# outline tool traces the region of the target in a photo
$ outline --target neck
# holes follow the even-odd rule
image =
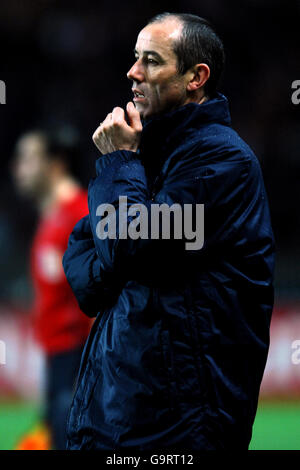
[[[55,180],[50,183],[49,190],[44,196],[40,198],[40,202],[39,207],[41,213],[45,213],[52,209],[55,205],[62,202],[66,202],[74,198],[80,188],[79,184],[73,178],[68,175],[62,175],[55,178]]]
[[[193,102],[197,104],[201,104],[209,100],[209,97],[202,91],[200,96],[190,96],[184,103],[184,104],[193,103]]]
[[[201,97],[200,101],[198,101],[198,104],[201,104],[207,101],[209,98],[207,95],[205,95]]]

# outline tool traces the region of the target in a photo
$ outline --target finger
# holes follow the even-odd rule
[[[100,136],[104,131],[105,126],[109,124],[111,121],[112,117],[112,113],[110,113],[106,116],[105,120],[101,122],[95,131],[92,137],[92,138],[94,142],[99,139]]]
[[[111,123],[112,117],[112,113],[109,113],[106,117],[104,121],[101,123],[100,127],[103,127]]]
[[[126,123],[125,118],[125,111],[120,107],[115,107],[113,110],[112,115],[112,119],[114,123],[118,123],[122,124]]]
[[[140,131],[142,130],[142,125],[140,117],[140,113],[137,110],[132,102],[129,102],[126,107],[127,112],[128,114],[128,118],[130,127],[134,128],[135,130]]]
[[[92,138],[95,144],[100,138],[102,133],[103,133],[103,130],[102,123],[95,131],[92,137]]]

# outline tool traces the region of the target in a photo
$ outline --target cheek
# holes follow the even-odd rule
[[[157,94],[160,100],[169,101],[175,101],[182,98],[182,97],[184,93],[184,85],[173,78],[168,81],[162,83],[156,87]]]

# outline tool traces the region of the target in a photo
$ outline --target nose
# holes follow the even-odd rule
[[[144,74],[142,65],[140,62],[140,60],[136,60],[136,61],[128,72],[127,74],[127,78],[133,81],[139,82],[139,83],[143,81],[144,79]]]

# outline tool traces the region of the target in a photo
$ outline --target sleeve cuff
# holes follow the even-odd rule
[[[138,153],[136,152],[131,151],[127,150],[119,150],[106,154],[99,158],[96,162],[96,171],[98,176],[108,165],[119,163],[122,164],[130,161],[138,159]]]

